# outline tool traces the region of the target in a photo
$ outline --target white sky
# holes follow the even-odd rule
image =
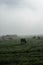
[[[0,0],[0,35],[9,34],[20,34],[24,35],[23,34],[28,35],[37,34],[35,35],[40,34],[42,35],[43,33],[43,0]]]

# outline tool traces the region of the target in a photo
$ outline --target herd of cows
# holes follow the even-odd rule
[[[27,42],[28,41],[24,38],[21,38],[20,40],[21,44],[26,44]],[[36,37],[37,36],[33,36],[33,39],[39,39],[40,40],[41,39],[40,36]]]
[[[2,40],[14,40],[19,38],[20,39],[20,43],[22,44],[26,44],[27,42],[26,38],[20,38],[18,36],[14,36],[8,35],[10,36],[6,35],[8,36],[2,36]],[[41,37],[40,36],[36,37],[38,36],[33,36],[32,39],[41,39]]]

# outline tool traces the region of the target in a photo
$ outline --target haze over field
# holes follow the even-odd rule
[[[42,35],[43,33],[43,0],[0,0],[0,35],[9,34],[17,34],[22,35],[20,34],[24,35],[22,34],[27,35],[37,34],[35,35],[40,34]]]

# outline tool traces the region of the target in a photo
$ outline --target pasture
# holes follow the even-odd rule
[[[27,40],[27,43],[26,44],[22,44],[21,46],[20,39],[16,40],[6,40],[0,41],[0,65],[40,65],[38,64],[43,65],[43,37],[39,39],[40,38],[36,38],[33,37],[25,39]]]

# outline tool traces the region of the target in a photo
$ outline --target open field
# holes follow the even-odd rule
[[[27,38],[27,43],[22,45],[21,44],[19,40],[14,41],[16,40],[11,40],[5,41],[7,40],[1,41],[0,42],[0,65],[40,65],[38,64],[43,65],[43,38],[38,39],[40,38],[36,39],[37,38]]]

